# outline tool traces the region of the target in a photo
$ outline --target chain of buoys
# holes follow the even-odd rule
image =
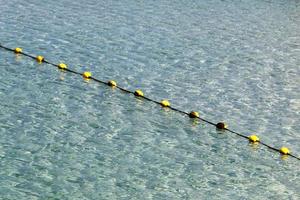
[[[227,124],[224,122],[215,123],[200,117],[199,113],[195,111],[187,112],[183,111],[171,106],[170,102],[166,99],[159,101],[154,100],[145,96],[141,89],[138,89],[134,91],[130,91],[117,85],[117,82],[113,80],[109,80],[108,82],[100,80],[92,76],[92,73],[87,71],[82,73],[69,69],[67,65],[64,63],[55,64],[47,60],[41,55],[33,56],[29,54],[23,52],[22,48],[18,47],[14,49],[9,48],[4,46],[0,44],[0,48],[19,54],[29,57],[35,60],[40,63],[45,63],[54,66],[63,71],[64,71],[79,75],[86,79],[90,79],[103,84],[107,85],[111,87],[120,89],[120,90],[134,95],[138,98],[144,99],[160,105],[163,107],[165,107],[188,116],[191,118],[200,120],[214,126],[221,131],[227,131],[246,139],[253,144],[260,144],[266,147],[279,153],[284,156],[290,156],[299,160],[300,158],[291,153],[287,147],[282,147],[278,149],[267,144],[261,141],[258,136],[254,134],[249,136],[247,136],[229,129]]]

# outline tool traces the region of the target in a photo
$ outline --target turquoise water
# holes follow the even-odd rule
[[[215,122],[225,120],[232,129],[248,135],[257,133],[263,141],[276,147],[288,146],[294,154],[300,156],[300,89],[300,2],[279,0],[203,1],[105,1],[61,0],[57,1],[35,0],[0,0],[0,41],[3,45],[11,47],[21,46],[26,53],[43,55],[52,62],[66,62],[70,68],[80,71],[91,70],[94,76],[102,80],[114,79],[123,87],[133,90],[140,88],[148,96],[157,100],[168,98],[175,107],[186,111],[198,110],[201,116]],[[208,124],[191,120],[185,116],[92,81],[86,82],[76,75],[62,72],[46,64],[39,65],[33,60],[0,49],[0,137],[0,199],[300,199],[300,162],[292,158],[283,160],[279,154],[264,147],[249,145],[247,141],[229,133],[221,134]]]

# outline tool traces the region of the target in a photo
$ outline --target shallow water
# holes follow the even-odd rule
[[[202,117],[216,122],[224,120],[235,130],[247,135],[257,133],[263,141],[276,147],[287,146],[300,157],[300,89],[300,2],[279,0],[261,1],[244,0],[239,2],[214,0],[210,1],[89,1],[77,0],[41,1],[0,0],[0,41],[3,45],[11,47],[21,46],[27,52],[34,55],[41,54],[51,61],[57,63],[63,61],[77,71],[91,70],[94,76],[102,80],[115,79],[121,86],[131,90],[142,89],[146,96],[159,100],[167,97],[175,107],[186,111],[199,110]],[[300,162],[292,158],[282,160],[279,154],[263,147],[250,146],[247,141],[230,133],[220,134],[210,125],[194,121],[174,112],[92,81],[86,83],[78,76],[62,72],[46,64],[41,65],[30,59],[0,49],[0,56],[0,199],[300,199]]]

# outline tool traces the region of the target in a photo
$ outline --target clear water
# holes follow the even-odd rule
[[[300,78],[300,2],[296,0],[260,0],[224,1],[219,0],[141,1],[60,0],[56,1],[40,0],[0,0],[0,42],[9,47],[21,46],[27,53],[43,55],[52,62],[66,62],[73,69],[78,71],[91,70],[96,78],[104,80],[114,79],[122,86],[131,90],[142,89],[146,95],[157,100],[166,98],[171,100],[172,105],[185,111],[198,110],[204,118],[217,122],[225,119],[233,130],[248,134],[257,133],[262,140],[278,148],[287,145],[296,155],[300,156]],[[300,161],[290,158],[282,160],[279,154],[262,147],[251,147],[247,141],[229,133],[220,134],[211,126],[201,122],[197,123],[182,115],[94,82],[85,82],[78,76],[61,72],[47,64],[40,65],[28,58],[0,50],[0,199],[300,199]]]

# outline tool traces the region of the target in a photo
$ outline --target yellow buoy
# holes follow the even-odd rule
[[[290,154],[290,150],[286,147],[281,147],[280,149],[280,153],[281,153],[285,155],[286,155]]]
[[[14,49],[14,52],[17,53],[22,53],[22,48],[18,47]]]
[[[223,122],[219,122],[219,124],[218,122],[216,126],[217,128],[218,129],[227,129],[228,127],[228,125]]]
[[[109,82],[108,80],[108,85],[112,87],[116,87],[117,85],[117,84],[114,80],[110,80]]]
[[[136,90],[134,93],[135,97],[136,96],[144,97],[144,95],[142,91],[140,90]]]
[[[85,78],[91,78],[92,74],[93,73],[87,71],[85,72],[81,75]]]
[[[249,141],[253,143],[259,142],[260,140],[258,136],[256,135],[253,135],[249,136]]]
[[[167,100],[162,100],[160,104],[164,107],[169,107],[170,106],[170,102]]]
[[[67,65],[63,63],[60,63],[58,66],[59,69],[67,69]]]
[[[36,57],[36,60],[40,63],[44,61],[44,57],[39,55],[39,56]]]
[[[189,117],[192,118],[199,118],[199,113],[195,111],[191,111],[189,114]]]

